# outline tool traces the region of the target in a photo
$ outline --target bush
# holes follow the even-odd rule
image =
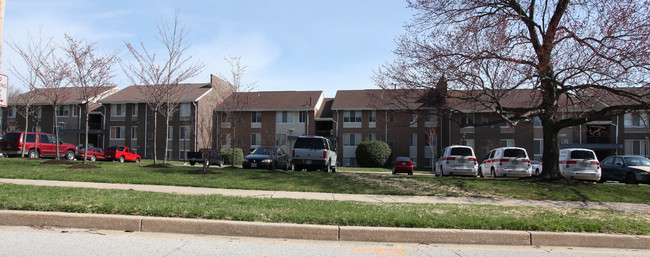
[[[358,165],[364,167],[384,167],[388,161],[391,154],[391,150],[387,143],[382,141],[363,141],[358,145],[355,153],[356,159]]]
[[[224,165],[232,165],[232,159],[233,149],[231,148],[223,148],[220,153],[224,160]],[[243,150],[240,148],[235,148],[235,165],[241,165],[243,160],[244,155],[243,154]]]

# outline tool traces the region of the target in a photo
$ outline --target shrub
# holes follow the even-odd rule
[[[224,164],[227,165],[232,165],[232,161],[233,149],[231,148],[223,148],[220,153],[224,160]],[[244,155],[243,154],[243,150],[240,148],[235,148],[235,165],[241,165],[243,160]]]
[[[364,167],[384,167],[388,161],[391,154],[391,150],[387,143],[382,141],[363,141],[358,145],[355,153],[356,159],[358,165]]]

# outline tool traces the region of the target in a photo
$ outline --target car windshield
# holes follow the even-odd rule
[[[577,150],[575,150],[571,152],[571,159],[578,159],[591,160],[595,160],[596,158],[593,152],[589,151]]]
[[[18,142],[20,137],[20,133],[6,133],[2,138],[1,142],[2,141],[17,142]]]
[[[462,147],[455,147],[451,149],[450,154],[452,156],[472,156],[472,151],[470,148]]]
[[[273,148],[271,148],[262,147],[255,149],[255,151],[251,154],[258,155],[271,155],[273,152]]]
[[[526,152],[522,149],[505,149],[504,152],[503,156],[506,157],[524,158],[528,157],[527,156]]]
[[[320,138],[299,138],[296,142],[294,146],[294,148],[313,149],[325,149],[324,140]]]
[[[625,163],[629,166],[650,166],[650,160],[646,158],[638,157],[625,157]]]

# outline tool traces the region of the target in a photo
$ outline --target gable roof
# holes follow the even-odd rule
[[[144,95],[146,92],[143,87],[139,85],[134,85],[123,89],[116,93],[112,95],[101,100],[100,103],[105,104],[112,104],[135,103],[148,103]],[[194,83],[192,84],[179,84],[179,86],[183,87],[182,94],[178,102],[190,102],[197,101],[211,90],[212,90],[211,84],[207,83]]]
[[[264,91],[260,92],[233,92],[227,98],[214,109],[218,111],[223,111],[231,109],[236,99],[238,101],[242,104],[233,111],[305,111],[318,110],[322,104],[323,100],[323,91]]]
[[[41,88],[34,89],[35,97],[31,104],[35,105],[50,105],[50,101],[48,100],[47,96],[54,94],[55,90],[60,90],[61,95],[66,95],[65,100],[60,103],[61,105],[78,104],[84,104],[86,100],[83,97],[81,93],[81,87],[64,87],[59,89]],[[97,89],[97,95],[91,96],[97,99],[101,99],[111,95],[118,91],[120,89],[114,85],[109,87],[101,87],[93,88],[93,90]],[[10,106],[21,105],[25,105],[27,101],[26,97],[27,97],[29,93],[24,93],[17,96],[11,97],[8,102]]]

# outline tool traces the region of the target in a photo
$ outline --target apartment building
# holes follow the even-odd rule
[[[8,131],[21,131],[25,130],[25,123],[26,119],[24,111],[27,102],[31,99],[30,112],[28,116],[29,121],[28,126],[28,131],[55,133],[55,126],[58,127],[59,135],[64,142],[76,145],[85,143],[85,113],[83,106],[86,102],[81,93],[81,88],[77,87],[68,87],[60,89],[57,93],[62,100],[56,110],[55,110],[48,99],[54,94],[53,89],[35,89],[30,95],[26,93],[10,98],[8,107],[4,109],[3,120],[2,124],[5,124],[2,129],[4,133]],[[104,87],[93,89],[94,94],[89,97],[89,134],[88,138],[89,144],[99,145],[103,140],[104,131],[103,128],[103,113],[97,102],[102,99],[111,95],[119,91],[119,87]],[[58,124],[54,123],[54,115],[55,111],[57,112],[57,116]]]
[[[227,148],[231,147],[234,141],[234,147],[241,148],[245,151],[262,146],[277,146],[288,152],[292,151],[293,144],[298,136],[306,135],[325,134],[331,132],[331,117],[323,116],[323,110],[328,102],[323,96],[322,91],[268,91],[266,92],[236,92],[231,94],[219,105],[214,109],[216,129],[214,133],[218,135],[215,142],[217,146]]]
[[[113,145],[121,145],[130,147],[144,158],[153,158],[154,138],[154,131],[156,135],[156,154],[158,159],[163,159],[166,152],[168,160],[186,160],[188,152],[212,147],[212,109],[221,102],[229,89],[224,87],[224,82],[212,74],[210,83],[179,84],[180,89],[173,113],[169,118],[169,125],[165,132],[166,117],[159,112],[155,112],[150,107],[145,96],[148,92],[141,86],[136,85],[125,88],[114,94],[101,100],[105,115],[105,124],[106,136],[102,145],[106,146]],[[155,125],[153,119],[157,120]],[[164,147],[167,141],[167,148]]]

